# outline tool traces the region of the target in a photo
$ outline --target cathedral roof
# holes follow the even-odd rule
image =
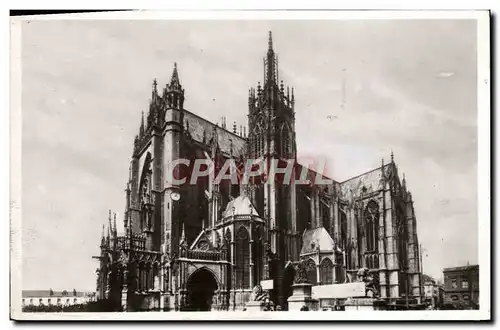
[[[207,142],[211,139],[212,133],[215,126],[217,130],[218,142],[220,150],[225,154],[229,156],[232,142],[233,155],[237,157],[243,154],[246,140],[242,137],[214,124],[211,122],[185,109],[184,118],[189,124],[189,131],[193,139],[203,144],[204,134]]]
[[[352,178],[340,183],[340,194],[341,198],[347,199],[351,199],[360,196],[362,192],[368,194],[378,190],[382,188],[381,184],[382,184],[383,173],[387,171],[391,165],[391,164],[387,164],[383,167],[384,171],[382,171],[382,167],[377,168],[365,173]],[[365,189],[363,192],[363,187]]]
[[[317,251],[319,246],[320,251],[333,251],[335,247],[335,244],[333,240],[330,235],[324,227],[319,228],[311,229],[306,230],[303,235],[303,243],[301,251],[301,254],[305,254]]]
[[[245,195],[241,195],[236,198],[230,201],[227,206],[223,214],[223,218],[233,215],[233,206],[234,208],[234,215],[254,215],[258,216],[258,213],[248,197]]]

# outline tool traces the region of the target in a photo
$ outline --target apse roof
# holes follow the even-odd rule
[[[364,186],[367,189],[363,192],[368,194],[372,192],[376,191],[382,188],[381,185],[382,173],[383,175],[382,167],[377,168],[363,174],[357,176],[340,183],[340,194],[341,198],[348,199],[355,197],[360,196]],[[389,165],[391,164],[387,164],[383,167],[385,171]]]
[[[303,235],[303,243],[301,251],[301,254],[305,254],[317,251],[319,245],[320,251],[330,251],[334,250],[335,244],[333,240],[330,235],[324,227],[319,228],[311,229],[306,230]]]
[[[253,215],[258,216],[258,213],[248,197],[245,195],[241,195],[236,198],[230,201],[229,202],[224,212],[223,217],[233,216],[233,206],[234,208],[234,215],[248,215],[252,214]]]

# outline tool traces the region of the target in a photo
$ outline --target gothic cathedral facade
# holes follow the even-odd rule
[[[244,184],[230,180],[215,181],[212,174],[198,178],[195,184],[176,184],[166,178],[170,165],[181,158],[193,163],[200,159],[223,165],[228,158],[238,165],[250,158],[266,161],[297,160],[294,89],[285,88],[279,79],[278,64],[270,32],[267,55],[264,60],[264,82],[248,92],[248,133],[227,128],[224,120],[220,126],[202,118],[184,108],[185,93],[175,65],[170,82],[160,91],[155,79],[146,120],[142,119],[139,132],[135,137],[128,181],[126,185],[126,203],[122,229],[118,235],[116,218],[109,214],[109,223],[101,238],[100,266],[97,270],[97,292],[99,298],[106,299],[123,311],[158,310],[241,310],[249,300],[252,288],[264,280],[272,280],[271,300],[286,309],[297,262],[301,261],[307,265],[307,279],[314,285],[350,282],[360,268],[365,268],[377,278],[380,298],[394,304],[403,299],[417,301],[422,295],[419,249],[413,200],[404,178],[400,180],[394,158],[375,169],[342,182],[331,180],[330,184],[314,185],[295,182],[284,184],[276,180],[260,183],[258,178]],[[293,173],[306,172],[308,177],[315,177],[317,173],[295,162]]]

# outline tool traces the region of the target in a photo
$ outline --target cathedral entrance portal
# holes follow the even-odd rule
[[[210,311],[212,307],[212,302],[214,294],[218,287],[217,282],[213,274],[209,270],[205,269],[197,269],[189,278],[187,284],[187,304],[186,309],[189,311]]]

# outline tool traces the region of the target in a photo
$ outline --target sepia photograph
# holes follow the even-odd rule
[[[16,320],[176,320],[183,319],[272,320],[423,320],[486,320],[490,318],[489,101],[489,11],[436,12],[279,12],[262,12],[251,15],[235,12],[123,12],[39,15],[11,17],[11,250],[11,317]]]

